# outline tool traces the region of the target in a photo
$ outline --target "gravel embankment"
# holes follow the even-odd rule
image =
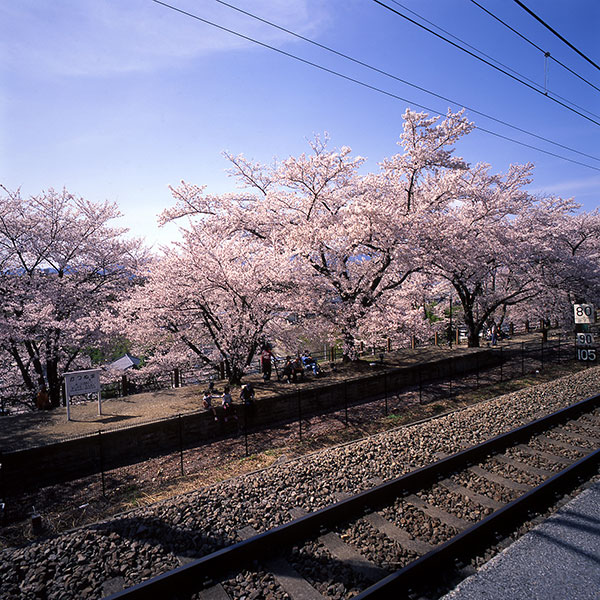
[[[46,598],[50,599],[99,598],[124,586],[129,586],[177,566],[187,557],[195,558],[237,541],[237,531],[249,524],[260,532],[290,520],[290,509],[296,507],[315,510],[334,502],[338,493],[354,493],[372,486],[375,478],[386,480],[436,460],[436,453],[452,453],[597,393],[600,389],[600,367],[595,367],[546,384],[512,393],[421,424],[413,425],[275,465],[265,470],[220,483],[205,489],[125,514],[113,520],[74,531],[18,549],[8,549],[0,552],[0,598]],[[429,533],[432,542],[444,539],[448,533],[441,527]],[[465,505],[458,514],[468,520],[475,507]],[[266,589],[273,584],[268,576],[262,574]],[[397,560],[400,564],[408,558],[399,554]]]

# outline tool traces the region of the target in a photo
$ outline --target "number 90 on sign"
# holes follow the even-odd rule
[[[590,333],[577,333],[576,336],[576,342],[578,346],[590,346],[594,343],[594,338],[592,334]]]
[[[577,359],[580,361],[587,361],[592,362],[596,361],[596,348],[577,348]]]

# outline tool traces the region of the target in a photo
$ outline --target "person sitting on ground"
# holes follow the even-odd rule
[[[292,362],[292,378],[293,382],[297,382],[299,376],[302,381],[304,378],[304,367],[301,359],[298,357]]]
[[[233,404],[229,386],[225,386],[222,401],[222,405],[224,413],[224,421],[227,422],[230,416],[237,421],[237,416],[233,408]]]
[[[316,376],[320,375],[321,370],[317,362],[311,355],[310,351],[305,351],[302,357],[302,362],[305,367],[312,370],[313,374]]]
[[[244,417],[252,416],[254,413],[254,403],[255,391],[251,383],[243,384],[240,393],[240,399],[244,407]]]
[[[284,366],[282,370],[282,379],[286,381],[287,383],[291,383],[291,379],[294,371],[293,367],[293,363],[290,356],[288,355],[285,362]]]
[[[253,386],[249,383],[247,384],[243,384],[241,388],[240,395],[240,399],[244,405],[249,406],[253,405],[255,393]]]
[[[202,399],[204,409],[209,410],[211,411],[214,417],[214,420],[217,421],[218,419],[217,415],[216,410],[212,405],[212,397],[210,389],[205,391],[203,397],[203,401]]]

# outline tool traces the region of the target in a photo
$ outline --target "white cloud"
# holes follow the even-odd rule
[[[147,0],[54,0],[50,2],[35,0],[20,0],[0,6],[0,19],[3,23],[3,38],[0,42],[0,53],[7,61],[4,66],[52,75],[85,75],[98,76],[149,71],[179,65],[184,61],[209,54],[246,47],[252,43]],[[238,0],[240,8],[309,37],[316,34],[327,21],[323,6],[315,0]],[[171,0],[174,6],[267,43],[286,44],[294,38],[215,2],[191,0]]]

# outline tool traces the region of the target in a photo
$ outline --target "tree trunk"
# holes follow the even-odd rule
[[[479,330],[473,331],[469,328],[468,339],[468,346],[477,348],[480,347],[480,343]]]
[[[356,347],[356,341],[353,335],[346,331],[343,334],[344,343],[343,341],[343,349],[342,361],[345,363],[356,361],[359,359],[359,353]]]
[[[46,364],[46,375],[48,383],[48,391],[51,407],[55,408],[60,406],[61,396],[61,382],[58,373],[58,362],[54,359],[52,360],[48,360]]]

